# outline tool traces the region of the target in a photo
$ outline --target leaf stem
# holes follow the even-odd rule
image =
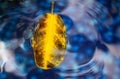
[[[54,12],[54,0],[52,0],[52,4],[51,11],[52,15]]]

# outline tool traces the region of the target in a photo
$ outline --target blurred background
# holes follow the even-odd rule
[[[51,9],[51,1],[53,0],[0,0],[0,79],[120,79],[120,0],[55,0],[55,8],[54,13],[60,14],[58,15],[62,17],[62,18],[67,29],[67,48],[65,58],[61,65],[51,70],[43,70],[36,67],[34,60],[33,50],[31,46],[31,40],[34,29],[39,20],[45,13],[49,13]]]

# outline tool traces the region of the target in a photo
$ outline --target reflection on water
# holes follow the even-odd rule
[[[119,79],[120,75],[120,49],[119,51],[120,45],[120,4],[119,0],[56,0],[55,5],[55,13],[58,13],[62,18],[66,26],[67,30],[67,47],[65,59],[62,63],[61,65],[54,69],[50,70],[47,71],[36,68],[34,61],[33,55],[33,51],[31,47],[31,38],[36,24],[42,15],[47,12],[50,12],[50,6],[51,0],[10,0],[6,1],[4,0],[0,0],[0,66],[2,73],[0,73],[0,79],[55,79]]]

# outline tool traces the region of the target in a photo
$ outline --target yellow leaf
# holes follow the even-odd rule
[[[39,22],[35,28],[34,33],[32,40],[32,45],[34,52],[34,56],[35,62],[37,66],[38,67],[44,69],[50,69],[55,67],[59,65],[60,65],[60,64],[64,59],[65,52],[66,48],[66,28],[60,16],[56,14],[50,13],[48,13],[44,15],[39,21]]]

